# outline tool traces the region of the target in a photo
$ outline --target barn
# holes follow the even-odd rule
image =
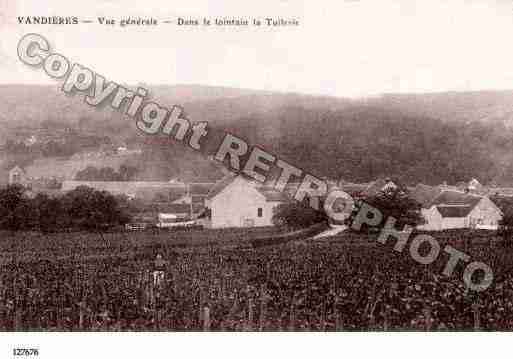
[[[279,204],[289,201],[288,197],[283,193],[269,187],[264,186],[249,180],[241,176],[229,175],[217,183],[210,191],[207,196],[206,204],[211,213],[211,228],[217,228],[240,227],[248,227],[271,226],[272,224],[273,211]]]
[[[414,198],[422,205],[421,212],[425,222],[417,227],[424,230],[439,230],[464,228],[496,230],[498,227],[499,222],[502,217],[502,212],[488,197],[462,192],[451,190],[442,190],[437,187],[432,187],[424,185],[418,185],[412,192]]]

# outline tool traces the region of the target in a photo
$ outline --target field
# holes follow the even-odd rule
[[[201,239],[199,232],[182,233],[172,238],[167,234],[130,233],[124,237],[117,233],[106,234],[68,237],[59,234],[44,246],[45,237],[27,236],[2,237],[2,250],[15,250],[8,244],[18,238],[16,253],[29,252],[53,253],[56,260],[38,259],[20,261],[11,253],[11,261],[3,266],[0,276],[0,330],[261,330],[323,331],[328,330],[511,330],[513,326],[513,256],[492,235],[470,232],[438,234],[440,243],[449,242],[472,256],[473,260],[482,260],[491,265],[496,279],[488,290],[477,294],[466,290],[461,279],[462,268],[458,267],[452,277],[440,275],[448,257],[443,257],[431,265],[425,266],[416,263],[405,253],[396,253],[391,246],[376,243],[375,236],[347,233],[336,237],[319,240],[302,240],[255,249],[250,246],[238,245],[261,233],[249,230],[228,230],[223,231],[205,231]],[[160,252],[165,261],[159,267],[153,260]],[[186,241],[193,245],[182,245]]]
[[[89,166],[100,168],[105,167],[111,167],[116,170],[127,160],[127,156],[121,156],[117,155],[113,156],[94,156],[92,155],[88,157],[75,155],[71,158],[65,158],[49,157],[37,159],[31,164],[26,167],[27,176],[35,178],[44,178],[61,177],[67,180],[73,179],[78,172]]]
[[[197,248],[204,248],[212,246],[220,247],[249,245],[251,239],[283,233],[285,229],[272,227],[245,229],[202,229],[169,231],[165,230],[153,230],[128,232],[124,231],[106,232],[80,232],[44,234],[40,232],[0,232],[0,264],[10,263],[15,257],[18,262],[25,262],[41,260],[57,260],[70,257],[85,258],[126,257],[139,256],[149,251],[162,250],[183,250]]]

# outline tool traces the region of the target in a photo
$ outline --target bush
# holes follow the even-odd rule
[[[513,245],[513,210],[509,210],[505,212],[501,220],[499,221],[499,225],[497,233],[503,240],[503,243],[508,246],[509,246]]]
[[[364,202],[380,211],[383,217],[382,223],[377,227],[380,228],[386,223],[387,218],[392,217],[396,219],[396,227],[401,228],[407,225],[414,227],[417,225],[422,223],[423,219],[420,211],[421,209],[421,205],[413,199],[409,197],[406,191],[400,188],[380,192],[374,196],[366,198],[362,201],[357,202],[350,220],[353,220]]]
[[[130,218],[127,212],[121,207],[119,202],[116,197],[105,191],[99,191],[86,186],[81,186],[67,193],[62,199],[62,205],[65,211],[63,216],[68,227],[72,227],[89,230],[101,230],[112,226],[121,225],[129,222]]]
[[[0,229],[13,230],[18,230],[30,227],[31,224],[33,208],[29,199],[24,195],[25,191],[23,186],[17,185],[10,185],[0,190]]]
[[[0,229],[11,230],[28,230],[36,227],[43,232],[50,232],[68,229],[102,230],[128,223],[130,219],[127,206],[119,199],[105,191],[98,191],[89,187],[81,186],[61,197],[52,198],[45,194],[39,194],[32,200],[25,195],[25,188],[17,185],[0,188]]]
[[[275,208],[273,215],[273,224],[278,225],[284,225],[294,229],[308,227],[321,222],[327,222],[327,217],[325,213],[321,211],[318,211],[312,208],[305,203],[295,202],[288,203],[282,203]]]

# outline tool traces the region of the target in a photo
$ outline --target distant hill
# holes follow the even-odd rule
[[[195,85],[157,86],[144,86],[149,89],[151,98],[163,105],[182,105],[193,121],[207,121],[219,124],[228,123],[236,119],[256,114],[266,113],[272,116],[271,112],[288,107],[299,107],[307,109],[332,110],[351,109],[372,106],[386,111],[398,111],[410,116],[417,116],[464,123],[473,121],[500,122],[509,127],[513,124],[513,91],[450,92],[427,94],[388,94],[368,98],[352,99],[323,96],[314,96],[289,93],[276,93],[264,91]],[[121,121],[126,125],[121,114],[109,108],[96,109],[84,104],[83,95],[65,96],[57,82],[55,85],[0,85],[0,124],[5,128],[36,125],[46,120],[60,120],[68,125],[75,125],[82,119],[92,119],[99,124],[104,127],[117,134],[116,122]]]
[[[440,119],[446,121],[454,121],[466,123],[474,121],[493,122],[499,122],[503,123],[509,127],[513,126],[513,91],[480,91],[476,92],[448,92],[428,94],[399,95],[395,94],[388,94],[375,99],[373,103],[384,108],[398,109],[407,114]]]
[[[513,91],[456,92],[406,95],[391,94],[363,99],[352,99],[193,85],[164,86],[147,86],[153,99],[163,105],[181,104],[192,121],[208,121],[213,133],[219,135],[227,131],[237,134],[302,168],[318,175],[345,179],[351,181],[368,181],[380,176],[394,176],[408,183],[424,182],[434,184],[445,181],[452,183],[476,177],[483,183],[513,185]],[[127,122],[121,114],[109,108],[95,109],[85,104],[80,94],[68,99],[56,86],[0,85],[0,125],[5,130],[0,132],[2,142],[20,127],[36,127],[49,120],[116,139],[141,144],[153,154],[140,164],[152,177],[171,177],[181,174],[187,177],[205,176],[211,166],[195,155],[186,155],[184,150],[168,145],[156,145],[157,140],[138,134],[131,122]]]
[[[279,94],[263,91],[193,85],[184,85],[170,86],[159,85],[155,86],[145,86],[150,92],[148,97],[164,106],[182,105],[193,121],[210,121],[220,123],[225,123],[250,114],[272,111],[278,108],[294,105],[309,108],[337,108],[353,101],[329,97],[319,97],[296,94]],[[13,128],[21,126],[36,126],[46,120],[58,120],[69,126],[77,125],[80,120],[92,118],[96,124],[108,129],[112,126],[113,133],[117,133],[116,122],[123,121],[122,127],[126,128],[126,123],[120,113],[108,107],[97,109],[84,103],[83,95],[67,96],[60,90],[60,85],[0,85],[0,124],[8,128]],[[106,120],[110,122],[101,124]],[[134,89],[138,86],[130,86]]]

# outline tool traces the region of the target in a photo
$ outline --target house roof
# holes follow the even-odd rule
[[[443,191],[433,200],[432,205],[439,205],[443,204],[448,205],[468,205],[473,208],[482,198],[481,196],[471,195],[471,194],[454,191]]]
[[[18,165],[17,165],[13,167],[8,171],[10,172],[14,171],[18,171],[25,172],[25,170],[21,167]]]
[[[474,207],[475,206],[467,205],[440,205],[436,207],[440,214],[445,218],[459,218],[466,217],[471,212]]]
[[[235,180],[238,176],[233,174],[229,174],[212,186],[207,194],[207,199],[210,199],[216,196]]]
[[[450,209],[443,209],[444,213],[449,213],[454,214],[458,210],[451,208],[461,206],[470,206],[469,212],[471,211],[483,197],[481,196],[475,195],[454,190],[443,189],[437,186],[431,186],[422,184],[418,184],[411,192],[411,197],[421,204],[423,208],[429,208],[434,205],[438,207],[440,206],[451,207]],[[459,211],[463,211],[461,208]]]
[[[267,201],[272,202],[285,202],[290,200],[290,198],[284,193],[286,192],[281,192],[271,187],[267,187],[261,186],[263,187],[257,187],[257,190],[262,194],[263,194]]]
[[[168,203],[150,203],[146,204],[138,205],[137,208],[132,209],[134,215],[145,215],[152,216],[158,213],[180,215],[185,216],[190,214],[191,210],[190,205],[180,205]],[[194,204],[192,210],[193,215],[200,213],[204,210],[205,206]]]
[[[483,197],[455,191],[443,191],[432,201],[431,205],[435,205],[437,209],[443,217],[448,218],[459,218],[468,216],[468,215],[482,199]]]
[[[273,202],[281,202],[288,201],[289,199],[286,194],[285,191],[281,192],[272,187],[268,186],[264,186],[256,184],[255,189],[265,197],[266,201]],[[216,196],[232,183],[236,178],[241,177],[237,175],[232,174],[228,175],[214,185],[210,190],[207,195],[207,199],[211,199]],[[249,179],[248,182],[252,182]]]
[[[155,212],[161,213],[180,214],[186,214],[190,213],[191,209],[190,204],[183,204],[161,203],[155,203],[146,207],[146,209]],[[205,208],[201,205],[197,204],[193,204],[193,213],[196,213]]]

